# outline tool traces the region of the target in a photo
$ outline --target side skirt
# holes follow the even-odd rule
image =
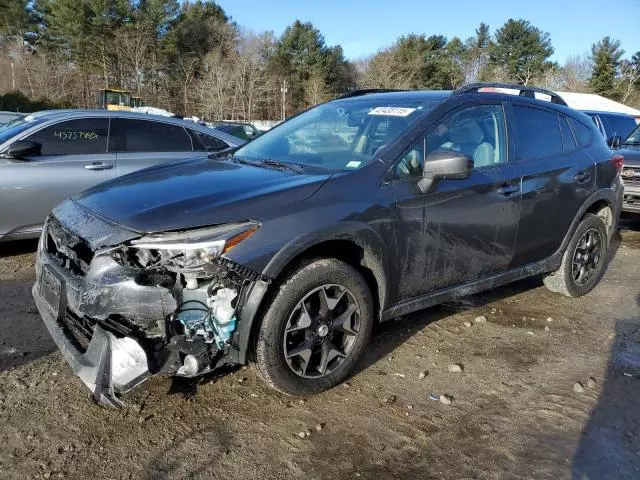
[[[418,297],[407,299],[383,311],[381,317],[381,321],[386,321],[390,319],[424,309],[462,297],[471,295],[519,280],[555,270],[561,265],[562,253],[557,253],[544,260],[519,267],[486,277],[473,280],[467,283],[446,288]]]

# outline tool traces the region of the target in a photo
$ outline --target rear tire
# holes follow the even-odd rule
[[[258,371],[268,385],[284,394],[304,396],[317,393],[333,387],[349,376],[362,356],[370,338],[373,321],[373,306],[370,290],[364,278],[356,269],[338,259],[318,259],[310,262],[293,272],[283,283],[267,308],[258,332],[255,348],[255,360]]]
[[[597,284],[604,273],[608,259],[609,239],[606,226],[601,217],[591,214],[587,214],[580,223],[570,240],[564,253],[560,267],[554,272],[544,276],[544,284],[551,291],[571,297],[579,297],[591,291]]]

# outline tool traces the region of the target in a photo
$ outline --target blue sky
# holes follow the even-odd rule
[[[341,44],[348,59],[356,59],[373,53],[393,43],[398,36],[409,33],[442,34],[448,37],[458,36],[464,39],[472,35],[481,21],[488,23],[493,31],[510,18],[524,18],[542,30],[550,33],[555,52],[553,60],[563,63],[569,55],[587,53],[592,43],[607,35],[619,38],[627,57],[640,49],[640,0],[427,0],[217,0],[227,13],[240,25],[254,31],[272,30],[278,35],[296,19],[312,22],[323,34],[328,45]]]

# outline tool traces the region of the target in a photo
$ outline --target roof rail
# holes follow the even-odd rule
[[[483,88],[501,88],[517,90],[519,91],[519,96],[523,96],[529,98],[535,98],[535,93],[539,93],[550,96],[552,103],[567,106],[566,102],[556,93],[540,87],[532,86],[525,86],[517,84],[494,82],[477,82],[464,85],[454,91],[454,95],[476,92]]]
[[[336,98],[339,99],[344,99],[354,97],[361,96],[369,94],[381,93],[400,92],[406,90],[398,89],[381,89],[371,88],[369,89],[356,89],[349,91],[342,95]]]

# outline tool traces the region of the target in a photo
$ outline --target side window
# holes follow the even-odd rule
[[[606,117],[609,128],[609,136],[620,136],[623,142],[631,133],[634,129],[636,125],[634,119],[630,117],[626,118],[621,116],[608,116]]]
[[[556,113],[534,108],[514,105],[514,110],[517,128],[516,149],[517,159],[523,161],[533,160],[556,156],[563,154],[563,143]]]
[[[396,175],[400,178],[411,178],[420,177],[422,174],[425,156],[426,146],[426,138],[423,137],[413,145],[413,146],[400,160],[396,165]]]
[[[210,135],[194,130],[190,131],[194,138],[194,149],[202,149],[213,152],[218,151],[225,149],[229,147],[226,142],[212,135]]]
[[[505,129],[505,119],[502,105],[477,105],[456,112],[436,124],[427,135],[427,156],[437,150],[450,150],[462,153],[474,161],[474,168],[478,168],[507,162],[506,138]]]
[[[590,145],[593,139],[593,133],[591,129],[575,119],[571,118],[570,123],[576,139],[580,147],[585,147]]]
[[[109,120],[105,118],[86,118],[61,122],[44,128],[30,135],[26,140],[42,144],[41,156],[97,154],[106,153],[109,128]]]
[[[152,121],[132,119],[124,119],[120,118],[115,121],[117,130],[120,137],[120,143],[118,150],[126,152],[175,152],[192,151],[192,142],[190,137],[182,126],[167,123]]]
[[[414,145],[400,160],[396,167],[396,174],[402,178],[421,176],[424,161],[429,161],[429,154],[438,151],[447,150],[462,153],[474,161],[474,168],[478,168],[505,163],[507,159],[505,120],[502,105],[478,105],[457,111],[451,115],[436,123],[427,133],[426,137],[420,139]]]
[[[577,146],[567,118],[563,116],[558,116],[558,119],[562,136],[563,146],[565,152],[570,152],[576,150]]]

